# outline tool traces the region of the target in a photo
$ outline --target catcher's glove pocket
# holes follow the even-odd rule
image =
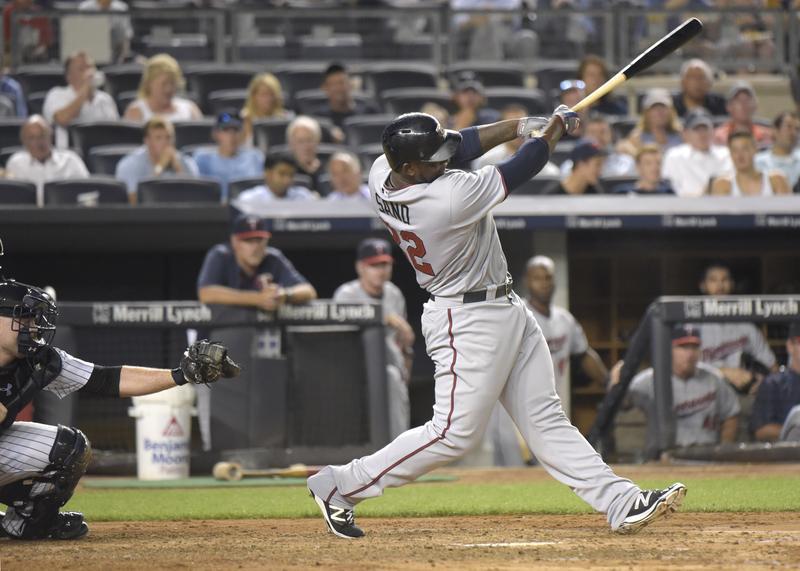
[[[216,382],[220,377],[229,378],[238,376],[240,372],[240,367],[228,354],[227,348],[219,342],[204,339],[197,341],[186,349],[181,359],[179,367],[173,370],[173,378],[177,384],[181,385],[186,383],[205,384]]]

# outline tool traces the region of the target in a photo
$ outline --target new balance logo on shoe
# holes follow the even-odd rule
[[[635,534],[651,523],[676,511],[680,506],[686,494],[686,487],[680,483],[676,483],[663,490],[643,491],[639,494],[624,521],[616,532],[623,534]]]
[[[349,539],[359,538],[365,535],[363,531],[354,522],[354,514],[353,510],[330,505],[324,500],[318,496],[309,488],[310,494],[317,504],[324,518],[329,530],[335,535],[342,538]]]

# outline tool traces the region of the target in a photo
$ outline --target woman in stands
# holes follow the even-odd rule
[[[144,68],[138,92],[138,97],[129,105],[124,114],[124,119],[145,122],[155,116],[159,116],[172,122],[194,120],[202,118],[202,113],[196,104],[190,100],[176,95],[178,91],[183,89],[185,84],[184,78],[178,62],[171,56],[167,54],[158,54],[148,59]]]
[[[254,76],[249,85],[246,100],[240,116],[243,120],[243,137],[245,142],[251,143],[253,136],[253,123],[259,119],[280,118],[290,118],[294,116],[293,112],[284,108],[284,98],[281,85],[277,77],[270,73],[261,73]]]
[[[638,122],[627,138],[618,144],[618,150],[636,156],[646,144],[654,144],[658,146],[662,153],[673,147],[683,143],[682,128],[676,112],[673,106],[671,94],[665,89],[656,88],[648,91],[642,101],[642,112]]]
[[[757,170],[754,163],[754,158],[757,151],[757,147],[753,134],[749,131],[737,131],[728,136],[728,146],[735,171],[732,176],[722,176],[714,180],[711,186],[710,194],[715,195],[748,196],[769,196],[777,194],[790,194],[791,192],[787,179],[781,172],[777,171],[770,172]]]

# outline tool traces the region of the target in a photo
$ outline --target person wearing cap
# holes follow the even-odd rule
[[[606,116],[598,113],[591,113],[583,124],[583,132],[586,139],[596,142],[605,153],[605,157],[603,161],[600,177],[636,176],[636,166],[633,157],[627,153],[617,151],[614,144],[612,128]],[[560,169],[562,178],[568,176],[572,170],[574,162],[570,159],[566,159],[561,165]]]
[[[331,63],[325,71],[321,88],[328,100],[310,110],[309,114],[315,117],[326,117],[338,128],[333,133],[335,142],[340,143],[345,141],[343,129],[345,120],[350,116],[381,113],[378,105],[371,100],[357,99],[353,97],[352,81],[345,66],[340,63]]]
[[[368,185],[363,181],[361,164],[357,156],[350,152],[341,151],[333,154],[328,162],[327,168],[330,178],[331,191],[325,198],[326,200],[339,201],[362,201],[370,198]]]
[[[785,111],[778,114],[773,121],[773,143],[771,147],[757,154],[755,158],[755,164],[758,169],[770,171],[779,170],[785,175],[788,180],[790,188],[794,188],[797,193],[800,189],[796,188],[800,179],[800,149],[798,145],[800,133],[800,118],[795,111]]]
[[[673,410],[676,417],[676,446],[703,445],[734,442],[736,438],[740,405],[734,390],[723,378],[717,369],[701,361],[701,342],[699,329],[690,325],[680,324],[672,328],[672,377]],[[622,406],[628,408],[635,406],[643,411],[649,420],[655,418],[654,372],[651,367],[636,375],[630,385]],[[648,422],[648,449],[654,449],[655,438],[654,423]]]
[[[683,142],[681,125],[674,108],[671,95],[666,89],[655,88],[648,91],[642,101],[641,113],[638,121],[631,133],[617,146],[620,150],[629,154],[634,157],[645,144],[656,144],[662,153],[671,148],[679,145]]]
[[[265,220],[256,216],[240,215],[233,220],[229,242],[215,245],[207,252],[197,280],[198,298],[201,303],[251,307],[271,312],[284,304],[302,304],[317,298],[316,290],[296,269],[280,250],[268,246],[271,233]]]
[[[131,201],[135,201],[137,184],[144,179],[175,174],[192,177],[198,175],[197,165],[190,156],[177,150],[174,145],[175,137],[174,127],[169,120],[159,117],[153,117],[144,126],[144,145],[122,158],[116,168],[116,178],[126,183]]]
[[[559,195],[575,195],[600,194],[599,179],[607,153],[603,148],[594,141],[589,139],[583,139],[576,144],[570,154],[571,170],[567,176],[548,194]]]
[[[385,239],[369,238],[362,241],[357,247],[355,267],[358,279],[340,285],[334,293],[333,300],[337,302],[381,302],[386,327],[387,369],[390,436],[395,438],[410,428],[408,388],[415,336],[414,332],[407,320],[405,299],[400,289],[391,282],[393,263],[390,244]]]
[[[646,143],[638,151],[635,158],[638,178],[634,183],[617,185],[613,190],[614,194],[643,195],[675,195],[668,181],[664,180],[661,175],[662,153],[658,145],[654,143]]]
[[[453,101],[457,110],[450,117],[449,129],[460,130],[473,126],[496,122],[501,117],[497,110],[486,107],[486,102],[484,86],[473,72],[462,72],[456,79],[453,92]]]
[[[707,109],[713,116],[722,116],[727,114],[725,100],[721,95],[712,92],[714,73],[710,66],[703,59],[694,58],[683,63],[680,70],[681,84],[681,91],[673,96],[673,104],[678,117],[685,118],[690,111],[700,108]]]
[[[263,215],[269,212],[270,205],[277,201],[297,201],[314,200],[318,197],[308,189],[294,184],[294,178],[297,172],[297,165],[293,157],[287,153],[279,152],[268,154],[264,161],[264,184],[256,186],[242,192],[238,197],[231,201],[231,205],[240,212],[257,215]]]
[[[750,420],[750,431],[758,441],[770,441],[783,440],[800,441],[800,319],[790,323],[786,345],[788,360],[787,366],[767,377],[758,388]]]
[[[681,197],[697,197],[706,194],[712,179],[719,176],[732,174],[733,168],[730,154],[727,148],[714,145],[712,141],[713,127],[712,118],[706,110],[696,109],[688,114],[685,121],[684,138],[686,142],[670,149],[665,153],[662,169],[662,176],[669,181],[676,194]]]
[[[721,145],[727,144],[728,138],[732,133],[740,131],[747,131],[751,133],[759,147],[768,146],[772,141],[772,134],[769,127],[755,123],[754,119],[757,109],[757,98],[755,92],[750,84],[744,81],[738,81],[729,89],[726,100],[726,110],[731,119],[717,127],[714,132],[714,143]]]
[[[753,135],[750,131],[737,131],[730,134],[728,138],[728,147],[735,170],[733,174],[716,178],[712,183],[710,194],[714,195],[747,196],[768,196],[791,193],[788,181],[780,171],[756,170],[754,159],[757,151],[757,147]]]
[[[204,176],[215,178],[220,181],[223,193],[223,200],[227,200],[228,186],[232,180],[258,177],[262,172],[264,156],[260,149],[242,146],[242,128],[243,124],[240,117],[236,113],[228,112],[223,112],[218,115],[212,135],[217,147],[213,149],[201,149],[196,152],[194,158],[200,174]]]

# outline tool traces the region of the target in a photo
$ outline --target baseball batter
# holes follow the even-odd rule
[[[91,458],[90,442],[80,430],[62,425],[52,426],[31,422],[15,422],[16,415],[43,389],[61,397],[79,390],[108,396],[127,397],[154,393],[189,382],[204,383],[216,381],[221,376],[230,377],[238,375],[239,368],[228,356],[224,346],[204,340],[193,344],[184,354],[179,367],[172,370],[134,367],[105,367],[86,362],[50,345],[55,333],[56,305],[43,289],[0,277],[0,502],[9,506],[5,513],[0,512],[0,536],[21,539],[79,539],[89,532],[82,513],[58,511],[71,497]]]
[[[631,534],[679,507],[687,489],[679,482],[663,490],[644,492],[630,481],[616,475],[565,417],[555,388],[553,368],[547,344],[534,318],[521,299],[514,294],[491,211],[515,189],[542,169],[559,137],[578,128],[578,115],[561,105],[550,120],[531,118],[504,121],[460,131],[444,130],[434,117],[420,113],[403,114],[387,125],[382,137],[384,154],[374,162],[369,177],[371,200],[380,218],[415,269],[418,283],[432,295],[424,307],[421,325],[428,353],[435,365],[435,402],[431,421],[405,432],[378,452],[341,466],[328,466],[307,481],[309,489],[331,532],[342,538],[357,538],[365,534],[354,522],[354,505],[363,500],[381,495],[386,487],[400,486],[459,457],[480,442],[494,404],[499,399],[516,424],[531,450],[550,474],[569,487],[596,510],[604,512],[613,530]],[[517,136],[527,137],[544,124],[542,134],[525,142],[507,161],[472,172],[446,169],[447,162],[468,163],[490,149]]]

